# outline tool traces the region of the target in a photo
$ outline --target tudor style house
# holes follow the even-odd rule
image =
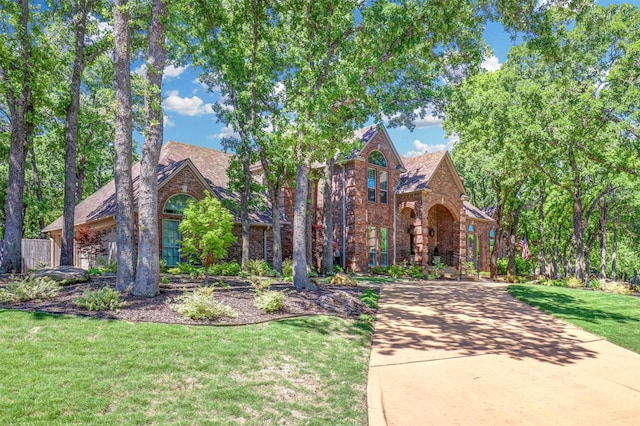
[[[440,152],[402,159],[382,125],[373,125],[357,131],[356,136],[362,143],[360,150],[352,152],[351,156],[337,163],[332,178],[332,211],[334,243],[336,261],[348,271],[365,272],[371,267],[402,263],[430,266],[436,259],[458,269],[464,262],[473,262],[478,270],[488,270],[490,250],[495,240],[495,221],[469,203],[462,181],[458,175],[448,153]],[[158,207],[160,240],[162,257],[168,265],[175,265],[180,259],[178,225],[187,200],[202,198],[206,190],[224,201],[237,198],[228,188],[227,170],[231,155],[216,150],[169,141],[162,148],[158,170]],[[88,226],[103,232],[112,258],[115,245],[115,186],[113,180],[77,205],[75,213],[75,230]],[[271,260],[271,216],[273,209],[265,202],[265,208],[250,212],[251,232],[250,257]],[[283,256],[292,256],[292,239],[293,191],[284,189],[276,211],[281,215]],[[315,224],[323,224],[323,186],[316,181],[311,189],[311,216]],[[54,240],[54,259],[59,260],[62,217],[43,229]],[[228,250],[228,258],[240,260],[241,254],[239,218],[233,230],[239,241]],[[132,168],[135,199],[139,178],[139,163]],[[80,254],[76,252],[76,265],[88,267]]]

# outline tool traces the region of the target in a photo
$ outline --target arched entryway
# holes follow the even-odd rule
[[[456,266],[459,253],[460,235],[459,225],[449,210],[443,205],[438,204],[431,207],[428,213],[428,246],[429,264],[433,263],[433,260],[439,258],[441,262],[451,266]]]

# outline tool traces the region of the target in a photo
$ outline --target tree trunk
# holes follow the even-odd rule
[[[138,198],[138,261],[136,271],[136,277],[132,293],[137,296],[152,297],[159,293],[159,262],[158,211],[157,182],[159,157],[163,139],[163,113],[161,105],[162,99],[162,76],[166,61],[165,32],[163,21],[167,15],[167,9],[163,0],[153,0],[149,31],[149,43],[146,74],[147,84],[145,99],[146,121],[146,137],[142,152]]]
[[[516,207],[510,214],[509,226],[508,231],[508,274],[515,276],[517,271],[516,270],[515,256],[516,252],[515,248],[516,244],[517,234],[521,207]]]
[[[307,211],[308,189],[308,178],[310,166],[306,160],[300,162],[296,169],[296,188],[294,206],[293,235],[293,281],[294,285],[297,290],[315,289],[310,280],[307,259]]]
[[[249,199],[251,192],[251,187],[252,177],[250,169],[251,163],[249,143],[247,139],[243,138],[241,151],[244,182],[241,194],[241,211],[242,243],[242,249],[241,260],[242,268],[246,269],[248,261],[250,257],[250,234],[249,211]]]
[[[60,258],[60,265],[73,265],[74,231],[74,218],[76,202],[76,174],[77,152],[78,120],[80,105],[81,82],[85,64],[85,57],[84,59],[86,23],[89,5],[86,1],[80,1],[75,4],[77,9],[72,17],[75,27],[75,35],[74,58],[70,91],[70,101],[66,113],[65,146],[65,173],[62,236]]]
[[[115,0],[114,9],[114,52],[113,56],[114,68],[114,84],[116,104],[115,131],[114,149],[115,153],[114,176],[116,189],[117,261],[116,289],[122,291],[128,288],[132,283],[135,275],[134,247],[134,217],[132,179],[131,175],[132,157],[132,119],[130,69],[130,38],[129,15],[127,0]]]
[[[559,277],[559,271],[558,260],[560,255],[558,247],[556,247],[555,250],[555,254],[553,257],[553,265],[552,263],[553,269],[553,279],[558,279]]]
[[[545,181],[543,179],[540,190],[540,194],[538,202],[538,229],[540,238],[539,249],[539,261],[540,275],[544,275],[546,277],[545,251],[544,249],[545,245],[544,222],[545,217],[544,210],[545,195],[546,195]]]
[[[31,163],[32,178],[35,184],[36,196],[39,204],[42,205],[44,198],[42,189],[42,185],[38,171],[36,158],[33,143],[29,143],[29,152]],[[40,214],[39,221],[39,225],[40,231],[47,225],[44,222],[44,217]],[[40,235],[41,238],[45,238],[43,233],[41,231]]]
[[[619,226],[620,214],[621,213],[617,212],[615,217],[614,224],[614,233],[613,238],[612,253],[611,278],[614,282],[617,278],[617,248],[618,238]]]
[[[269,185],[269,191],[272,207],[272,268],[279,273],[282,273],[282,250],[281,229],[281,225],[279,204],[278,189],[272,185]]]
[[[305,205],[306,209],[305,218],[306,239],[305,243],[306,251],[307,271],[311,271],[313,267],[313,250],[312,243],[313,227],[314,217],[312,217],[311,206],[311,198],[312,180],[308,178],[307,181],[307,199]]]
[[[9,119],[11,127],[9,154],[9,166],[7,191],[5,205],[5,221],[4,242],[0,256],[0,273],[21,273],[21,262],[22,258],[21,243],[23,231],[23,209],[27,142],[30,138],[28,120],[32,120],[27,113],[33,109],[31,83],[32,73],[30,61],[29,18],[29,0],[19,0],[20,15],[18,31],[19,33],[21,62],[15,66],[21,67],[23,74],[19,92],[15,94],[8,83],[5,89],[5,93],[10,115]],[[0,68],[0,82],[7,83],[4,69]]]
[[[572,150],[570,153],[570,164],[571,168],[574,173],[573,190],[572,194],[573,202],[573,232],[575,247],[575,276],[583,282],[585,279],[584,242],[583,243],[584,230],[581,178]]]
[[[599,233],[600,251],[600,278],[605,279],[606,277],[606,239],[607,225],[608,207],[605,198],[600,203]]]
[[[324,229],[323,248],[321,274],[326,275],[333,272],[334,251],[333,244],[334,239],[333,236],[333,197],[332,186],[335,160],[333,159],[329,159],[325,167],[323,202]]]

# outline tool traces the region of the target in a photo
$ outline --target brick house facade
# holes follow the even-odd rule
[[[447,152],[428,154],[412,158],[402,158],[397,152],[384,127],[375,125],[359,130],[355,135],[362,141],[362,148],[347,158],[337,162],[331,179],[333,232],[336,259],[348,271],[366,272],[370,267],[402,263],[411,263],[426,266],[438,259],[456,268],[471,260],[478,270],[488,270],[489,255],[495,221],[468,202],[462,183]],[[226,172],[231,156],[219,151],[170,141],[163,145],[158,171],[159,250],[170,266],[180,260],[178,224],[182,217],[181,210],[188,199],[201,199],[207,191],[222,199],[233,199],[238,197],[228,191],[228,178]],[[115,187],[112,181],[76,206],[75,229],[86,226],[105,231],[105,241],[113,248],[115,241]],[[272,210],[268,205],[263,210],[250,212],[250,258],[263,258],[270,262],[272,251],[271,218]],[[282,251],[285,258],[292,255],[293,189],[284,188],[277,211],[282,217]],[[323,181],[314,181],[310,189],[311,197],[310,214],[316,229],[321,229],[323,221]],[[44,229],[54,241],[54,258],[58,263],[62,221],[60,217]],[[238,239],[228,250],[228,259],[241,260],[241,227],[237,218],[233,230]],[[132,169],[136,195],[139,172],[138,163]],[[76,265],[86,267],[86,262],[77,254]]]

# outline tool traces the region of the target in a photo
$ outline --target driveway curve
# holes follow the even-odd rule
[[[402,282],[384,285],[373,338],[367,390],[370,426],[394,425],[640,425],[640,355],[612,344],[599,337],[556,319],[511,297],[503,284],[468,282]]]

